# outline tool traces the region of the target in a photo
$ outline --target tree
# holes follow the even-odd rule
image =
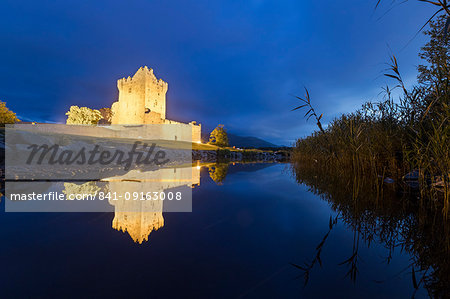
[[[450,35],[445,31],[447,19],[446,15],[440,15],[434,20],[429,22],[429,29],[423,33],[430,39],[421,49],[419,56],[425,63],[418,66],[419,75],[418,76],[418,81],[425,94],[421,104],[423,111],[421,119],[425,129],[428,131],[434,127],[447,126],[449,122],[450,92]],[[427,126],[423,122],[425,115],[430,122]]]
[[[418,78],[419,83],[428,87],[432,85],[440,85],[445,82],[447,85],[450,80],[449,65],[450,67],[450,35],[446,34],[444,29],[446,21],[446,15],[441,15],[436,20],[429,22],[430,28],[424,32],[431,39],[421,49],[419,56],[422,59],[426,61],[427,65],[419,65],[418,69],[419,73]]]
[[[16,114],[7,108],[5,102],[0,101],[0,124],[13,124],[19,120],[16,116]]]
[[[102,115],[99,110],[92,109],[85,107],[71,106],[69,111],[65,114],[68,116],[66,123],[69,124],[79,124],[96,125],[98,122],[102,117]]]
[[[224,125],[220,124],[211,132],[209,142],[210,144],[215,145],[221,147],[225,147],[229,145],[229,143],[227,133],[225,129],[224,130]]]

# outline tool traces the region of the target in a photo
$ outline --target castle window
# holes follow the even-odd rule
[[[131,93],[132,92],[132,88],[129,88],[128,92]]]

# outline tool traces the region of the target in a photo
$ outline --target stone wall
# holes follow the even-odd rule
[[[82,125],[47,124],[37,124],[33,125],[25,124],[15,124],[14,127],[19,130],[28,131],[38,133],[58,134],[86,136],[101,138],[126,138],[138,140],[162,140],[179,141],[192,142],[192,125],[181,123],[174,123],[170,124],[136,125],[118,125],[104,126]]]
[[[165,119],[164,122],[164,124],[186,125],[187,125],[191,127],[192,135],[192,142],[199,143],[201,142],[201,124],[197,125],[195,121],[193,121],[188,124],[183,123],[171,120]]]
[[[196,122],[190,122],[192,123],[188,123],[192,126],[192,142],[201,143],[201,124],[197,125]]]

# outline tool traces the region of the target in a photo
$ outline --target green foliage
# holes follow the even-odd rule
[[[220,147],[225,147],[229,146],[228,136],[226,130],[224,129],[224,125],[220,124],[211,132],[210,136],[209,143]]]
[[[4,125],[5,124],[13,124],[18,121],[19,121],[15,113],[8,109],[5,102],[0,101],[0,124]]]
[[[211,178],[214,182],[218,184],[222,184],[227,174],[229,166],[228,163],[217,163],[210,167],[209,168],[209,174]]]
[[[85,107],[71,106],[69,111],[65,114],[68,116],[66,123],[69,124],[75,124],[96,125],[102,117],[102,113],[98,110],[92,109]]]

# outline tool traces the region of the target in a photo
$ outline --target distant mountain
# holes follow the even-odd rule
[[[230,146],[234,146],[238,148],[267,148],[274,147],[276,148],[281,146],[279,146],[259,138],[250,136],[244,136],[246,137],[236,135],[228,132],[227,134],[228,136]],[[212,130],[211,128],[210,130],[202,128],[202,141],[206,144],[209,140],[210,133]]]
[[[279,147],[279,146],[259,138],[250,136],[244,136],[246,137],[236,135],[229,133],[228,132],[228,137],[230,146],[234,146],[240,148],[258,148]]]

